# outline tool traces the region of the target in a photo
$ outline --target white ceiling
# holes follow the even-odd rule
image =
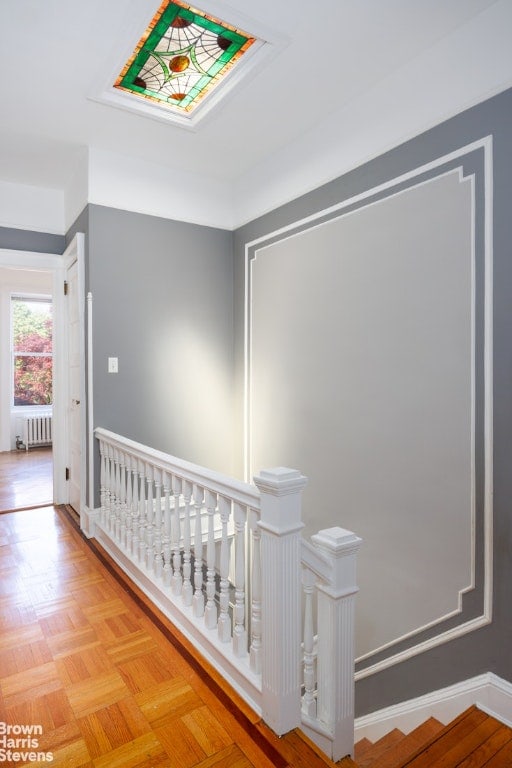
[[[302,145],[311,164],[329,124],[350,125],[351,138],[368,133],[367,111],[358,110],[365,96],[376,104],[393,77],[402,89],[382,111],[382,141],[393,142],[385,127],[391,113],[401,115],[408,104],[415,109],[422,128],[512,84],[512,59],[509,30],[503,33],[503,15],[512,23],[512,0],[287,0],[232,0],[237,14],[288,41],[270,62],[251,74],[193,132],[94,101],[111,74],[122,65],[160,2],[153,0],[0,0],[0,74],[0,179],[9,182],[63,190],[85,147],[148,161],[170,171],[185,172],[232,185],[238,192],[261,172],[280,167],[287,157],[296,165],[296,153]],[[489,70],[479,83],[478,74],[466,71],[463,78],[453,79],[458,68],[468,66],[454,46],[467,38],[466,55]],[[229,22],[231,6],[222,0],[196,1],[205,11],[213,4]],[[407,138],[408,124],[395,125],[396,140]],[[443,101],[441,81],[452,89]],[[370,127],[378,138],[379,114]],[[369,146],[359,151],[369,157],[373,149]],[[440,50],[448,59],[440,62]]]

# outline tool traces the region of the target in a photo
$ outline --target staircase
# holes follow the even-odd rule
[[[512,729],[504,725],[475,707],[471,707],[445,727],[432,717],[407,735],[396,729],[374,743],[364,738],[355,745],[355,763],[358,768],[484,768],[512,768]]]

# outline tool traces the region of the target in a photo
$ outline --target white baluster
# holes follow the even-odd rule
[[[146,517],[146,552],[145,563],[148,570],[152,571],[154,563],[154,510],[153,467],[148,463],[146,466],[147,492]]]
[[[171,587],[172,595],[180,596],[182,588],[180,540],[181,536],[180,527],[180,500],[182,485],[181,479],[173,474],[172,488],[173,487],[174,504],[171,521],[172,556],[173,572]]]
[[[115,471],[114,450],[113,446],[109,446],[108,453],[108,468],[109,466],[108,474],[107,497],[107,521],[108,529],[111,533],[114,527],[115,515]]]
[[[240,657],[245,656],[247,652],[247,634],[245,626],[245,585],[246,551],[245,529],[246,519],[246,508],[235,502],[234,509],[235,535],[235,597],[234,618],[233,641],[233,651],[236,657]]]
[[[192,493],[192,485],[187,481],[183,481],[183,486],[182,490],[184,501],[183,539],[183,573],[182,600],[185,606],[192,606],[193,593],[191,579],[191,532],[190,515],[191,517],[190,505]]]
[[[162,471],[155,466],[154,471],[155,498],[154,521],[154,548],[153,565],[155,574],[157,578],[161,578],[163,568],[162,545]]]
[[[103,522],[105,529],[108,530],[109,526],[110,504],[110,446],[105,443],[104,448],[104,502],[105,514]]]
[[[126,523],[125,546],[125,550],[131,554],[132,537],[133,507],[132,470],[131,472],[132,457],[130,454],[126,454],[125,459],[126,483],[126,514],[125,519]]]
[[[100,452],[100,519],[102,524],[105,524],[106,514],[106,499],[107,465],[106,446],[103,440],[99,440]]]
[[[221,550],[220,557],[220,612],[218,622],[218,633],[219,639],[223,642],[229,642],[231,638],[231,619],[229,613],[229,551],[228,528],[229,519],[231,511],[231,501],[228,497],[219,496],[218,503],[219,510],[222,527]]]
[[[315,665],[314,642],[313,599],[313,595],[316,577],[309,569],[303,569],[303,574],[302,578],[305,602],[304,600],[304,686],[305,692],[302,698],[302,712],[309,717],[314,718],[316,717],[317,704],[315,694]]]
[[[163,573],[164,585],[168,587],[171,583],[171,577],[172,573],[171,566],[171,516],[170,503],[171,481],[169,474],[164,472],[163,477],[164,499],[164,526],[163,549],[164,566]]]
[[[139,485],[138,460],[134,457],[132,457],[131,469],[132,473],[132,536],[131,555],[136,559],[138,558],[139,550],[140,517],[139,500]]]
[[[116,516],[116,470],[115,449],[112,444],[109,451],[110,476],[110,482],[108,491],[109,505],[109,509],[108,528],[111,533],[115,530]]]
[[[113,529],[114,537],[119,541],[120,533],[120,511],[121,507],[120,498],[120,451],[116,448],[114,451],[114,504],[115,512],[113,524]]]
[[[110,468],[109,507],[110,511],[109,518],[109,530],[111,533],[115,531],[116,509],[116,492],[117,472],[117,468],[115,454],[116,452],[114,447],[110,446],[109,458]]]
[[[261,654],[262,650],[261,609],[261,533],[259,527],[259,516],[255,510],[250,510],[250,528],[252,536],[251,584],[251,631],[250,654],[250,665],[253,672],[257,674],[261,674]]]
[[[195,484],[193,493],[195,512],[194,551],[194,583],[193,608],[194,616],[201,617],[204,615],[204,596],[202,590],[203,578],[202,567],[203,563],[202,526],[202,520],[201,513],[203,505],[204,491],[202,487]]]
[[[116,492],[117,474],[116,453],[116,449],[112,446],[110,446],[109,453],[110,475],[109,498],[109,507],[110,511],[109,518],[109,528],[110,532],[115,532],[116,509],[117,503]]]
[[[126,459],[124,451],[119,451],[118,483],[119,503],[118,507],[119,511],[118,538],[122,548],[124,548],[126,539]]]
[[[207,490],[205,503],[207,508],[208,522],[207,547],[207,579],[206,590],[207,600],[205,610],[205,624],[208,629],[214,629],[217,625],[217,607],[215,603],[215,542],[214,519],[217,502],[217,494]]]
[[[139,562],[144,563],[146,551],[146,484],[145,463],[141,460],[139,460],[139,541],[139,547],[138,558]]]

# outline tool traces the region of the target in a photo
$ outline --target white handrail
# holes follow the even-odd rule
[[[201,485],[211,491],[230,498],[237,503],[251,507],[259,507],[259,493],[253,485],[238,480],[163,452],[148,447],[142,444],[99,427],[95,431],[95,437],[122,451],[128,452],[135,457],[149,462],[158,469],[168,471],[181,477],[188,482]]]

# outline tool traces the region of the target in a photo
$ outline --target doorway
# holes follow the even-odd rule
[[[84,401],[83,394],[85,390],[83,354],[83,306],[84,234],[78,234],[63,255],[37,253],[0,249],[0,269],[7,269],[18,277],[31,272],[43,272],[50,276],[54,306],[54,379],[55,391],[52,419],[53,444],[52,448],[53,470],[53,493],[50,500],[55,504],[67,504],[69,500],[69,475],[70,459],[68,397],[69,391],[68,307],[64,293],[67,271],[74,260],[78,262],[79,279],[76,293],[80,296],[79,319],[79,332],[82,337],[80,347],[80,383],[81,395],[78,399]],[[11,389],[10,364],[0,366],[0,452],[10,452],[15,446],[11,444],[10,425],[10,399]],[[84,464],[85,450],[81,450],[80,500],[84,499],[85,468]],[[9,360],[9,335],[0,332],[0,345],[7,346],[4,359]],[[84,411],[79,426],[81,447],[85,446]],[[8,313],[2,319],[1,328],[9,327],[9,317]],[[31,449],[28,454],[34,457],[28,460],[35,461],[36,456]],[[2,473],[2,481],[7,480],[5,467]],[[23,460],[20,456],[17,460],[22,466]],[[41,498],[41,502],[48,501]]]
[[[23,259],[14,259],[8,264],[4,252],[0,261],[0,511],[38,506],[53,502],[53,459],[51,447],[31,447],[30,451],[24,450],[25,428],[27,424],[39,425],[39,421],[30,417],[44,416],[44,423],[49,425],[44,443],[51,441],[52,395],[52,343],[53,331],[52,313],[54,285],[52,270],[32,268],[29,264],[23,265]],[[43,444],[43,436],[35,428],[30,438]]]

